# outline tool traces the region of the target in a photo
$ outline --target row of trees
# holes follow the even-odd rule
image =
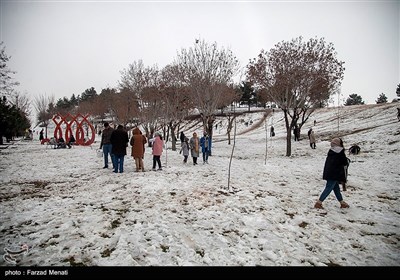
[[[250,61],[246,68],[244,81],[238,87],[233,81],[239,74],[239,62],[229,49],[219,48],[216,43],[209,44],[202,40],[196,40],[194,46],[188,49],[182,49],[174,61],[160,70],[155,66],[145,66],[141,60],[134,62],[121,72],[121,78],[118,89],[104,89],[98,96],[93,88],[88,90],[75,108],[81,113],[88,113],[105,117],[111,114],[118,123],[140,125],[150,135],[160,127],[169,132],[174,140],[177,127],[196,109],[204,129],[212,137],[216,113],[233,103],[245,100],[259,102],[272,102],[284,112],[287,134],[287,156],[291,155],[291,132],[296,124],[300,129],[309,118],[316,108],[326,106],[331,96],[335,94],[343,78],[344,63],[337,59],[333,45],[321,39],[311,39],[305,42],[301,36],[289,42],[282,41],[268,52],[262,50],[258,57]],[[67,103],[65,99],[57,102],[57,110]],[[233,112],[225,112],[231,123],[234,118]],[[44,109],[39,116],[46,116]],[[45,121],[42,117],[39,121]]]
[[[29,101],[26,95],[23,95],[15,91],[15,88],[19,83],[14,80],[12,76],[15,72],[10,69],[7,65],[10,58],[11,57],[6,54],[3,42],[0,42],[0,145],[4,144],[3,141],[3,136],[9,141],[15,136],[21,136],[31,125],[29,119],[30,110],[29,105]]]
[[[215,118],[218,113],[228,117],[231,125],[236,113],[223,109],[235,102],[260,103],[272,102],[284,112],[287,135],[287,156],[291,156],[291,132],[296,125],[301,128],[311,116],[315,109],[326,106],[341,85],[345,68],[343,62],[338,60],[333,44],[316,38],[305,41],[301,36],[290,41],[283,41],[277,44],[269,51],[262,50],[258,56],[249,62],[241,76],[239,63],[230,49],[218,47],[216,43],[209,44],[203,40],[196,40],[194,46],[180,51],[172,63],[159,70],[157,66],[146,66],[141,59],[134,62],[121,72],[121,77],[117,88],[105,88],[98,95],[93,87],[78,96],[73,95],[71,99],[63,98],[54,103],[54,97],[40,96],[34,102],[39,122],[45,127],[55,112],[90,114],[104,118],[111,116],[115,122],[127,125],[140,125],[149,136],[156,130],[163,129],[165,133],[171,133],[174,148],[175,135],[186,117],[197,116],[203,127],[212,137]],[[238,86],[233,80],[239,76],[242,81]]]
[[[357,105],[361,105],[365,104],[365,103],[360,95],[354,94],[350,94],[348,98],[346,99],[345,106]],[[376,100],[376,104],[388,103],[388,99],[387,96],[383,93],[381,93]],[[399,84],[396,92],[399,97],[400,89],[400,84]],[[397,100],[396,98],[391,101],[393,102],[398,102],[398,98]]]

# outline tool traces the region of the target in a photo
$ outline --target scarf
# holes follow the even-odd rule
[[[199,151],[199,145],[198,138],[197,136],[194,140],[195,144],[195,147],[194,148],[196,153],[200,152]]]

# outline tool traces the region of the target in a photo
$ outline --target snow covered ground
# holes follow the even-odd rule
[[[228,191],[229,162],[233,144],[227,145],[225,121],[215,131],[212,155],[208,164],[193,165],[190,156],[188,163],[183,165],[183,156],[169,148],[162,155],[163,171],[151,171],[152,159],[150,148],[146,148],[144,173],[134,172],[134,162],[130,156],[125,157],[125,173],[116,174],[110,169],[103,169],[103,159],[96,156],[99,140],[90,147],[77,146],[70,149],[52,149],[42,145],[37,141],[19,141],[0,151],[0,253],[5,249],[18,250],[25,244],[29,246],[28,251],[16,257],[16,266],[284,266],[400,266],[400,168],[400,122],[396,119],[397,103],[341,107],[339,122],[337,108],[319,109],[302,130],[301,141],[292,143],[292,156],[286,157],[286,135],[282,113],[278,110],[266,120],[268,134],[267,145],[265,141],[266,132],[264,124],[240,135],[249,128],[244,123],[252,119],[254,125],[263,117],[261,112],[238,117],[237,133],[230,173],[230,186],[233,191]],[[351,156],[347,191],[342,193],[350,208],[341,210],[333,192],[324,202],[324,210],[314,209],[313,205],[325,186],[322,174],[325,158],[330,146],[329,140],[336,136],[342,136],[346,149],[356,142],[361,148],[361,154],[356,157]],[[310,148],[306,132],[313,126],[317,140],[315,151]],[[269,128],[271,124],[275,127],[276,136],[269,139]],[[0,266],[14,266],[1,257]],[[190,136],[194,130],[184,132]]]

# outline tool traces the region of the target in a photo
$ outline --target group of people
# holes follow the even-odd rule
[[[182,131],[180,136],[181,144],[180,154],[183,154],[184,159],[183,160],[184,163],[187,163],[188,158],[189,154],[189,150],[193,161],[193,165],[198,165],[197,160],[200,155],[200,148],[201,148],[203,163],[204,164],[208,163],[209,156],[211,152],[211,137],[209,137],[208,133],[204,132],[203,136],[199,139],[197,134],[198,133],[194,132],[191,138],[186,137]]]
[[[62,136],[58,138],[52,137],[53,138],[49,139],[48,144],[52,146],[55,149],[66,148],[68,147],[69,149],[73,147],[71,146],[74,145],[76,141],[73,135],[71,135],[67,143]],[[42,143],[44,140],[45,139],[42,139]]]
[[[128,146],[128,142],[131,146],[131,155],[135,162],[136,172],[145,171],[144,164],[145,144],[149,142],[152,144],[153,165],[152,170],[162,170],[161,158],[164,147],[164,142],[160,133],[156,132],[154,138],[147,140],[138,127],[134,128],[130,140],[127,132],[122,125],[118,125],[116,130],[114,129],[106,122],[102,131],[100,147],[103,151],[104,163],[104,168],[109,168],[109,157],[110,155],[114,173],[124,173],[124,159],[127,154],[126,149]]]
[[[112,163],[114,173],[124,173],[124,160],[126,153],[126,148],[128,144],[129,140],[128,133],[124,129],[122,125],[118,125],[117,129],[113,129],[108,122],[104,123],[104,128],[102,132],[102,136],[101,140],[100,147],[103,151],[104,161],[104,168],[109,168],[109,155],[110,155]]]
[[[63,148],[72,148],[72,146],[76,144],[76,140],[72,133],[66,142],[62,136],[58,137],[60,138],[53,137],[49,139],[44,137],[44,129],[40,129],[42,130],[39,133],[39,139],[42,145],[44,145],[46,142],[49,146],[50,144],[54,149]]]
[[[124,158],[127,154],[126,149],[130,143],[131,149],[131,155],[134,159],[136,172],[145,171],[144,164],[145,145],[149,142],[151,143],[153,159],[152,171],[162,170],[161,158],[165,144],[161,134],[157,131],[154,135],[154,138],[148,139],[142,133],[138,127],[133,129],[131,138],[129,139],[127,131],[123,127],[122,125],[118,125],[117,129],[114,129],[106,122],[102,131],[102,135],[100,145],[100,149],[102,149],[104,160],[104,164],[103,168],[109,168],[109,159],[110,157],[113,168],[113,172],[118,173],[124,173]],[[189,151],[193,161],[193,166],[198,164],[197,160],[200,155],[200,147],[203,157],[203,164],[208,163],[208,159],[211,152],[211,138],[205,131],[203,137],[199,138],[195,131],[190,139],[181,132],[180,138],[181,144],[180,154],[183,154],[183,162],[187,163],[189,155]]]
[[[109,164],[109,155],[111,156],[113,167],[115,173],[123,173],[124,169],[124,158],[126,154],[126,150],[129,142],[131,146],[131,155],[134,159],[137,172],[145,170],[143,162],[145,151],[145,145],[148,141],[138,127],[134,128],[130,141],[128,135],[121,124],[115,129],[111,128],[108,123],[104,123],[104,128],[100,145],[103,150],[104,160],[104,168],[108,168]],[[331,147],[328,151],[323,170],[323,179],[326,180],[326,185],[315,204],[313,208],[324,209],[322,204],[332,191],[333,191],[342,208],[349,208],[349,206],[344,200],[340,190],[340,184],[344,187],[347,179],[347,168],[349,164],[349,160],[346,156],[342,138],[333,138],[331,141]],[[208,159],[211,149],[211,138],[205,131],[203,136],[200,139],[195,131],[189,140],[182,131],[180,136],[181,144],[180,154],[184,157],[183,162],[187,163],[190,151],[193,161],[193,165],[197,165],[197,159],[200,154],[200,147],[203,155],[203,164],[208,163]],[[158,170],[162,170],[161,157],[164,146],[164,142],[160,133],[156,132],[155,137],[149,140],[152,144],[153,166],[154,171],[158,164]],[[310,147],[315,149],[315,138],[313,130],[309,129]]]

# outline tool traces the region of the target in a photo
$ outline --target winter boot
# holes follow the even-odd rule
[[[340,203],[340,208],[349,208],[349,206],[346,202],[342,201]]]
[[[314,207],[315,208],[320,209],[324,209],[322,205],[322,202],[318,200],[315,204]]]

